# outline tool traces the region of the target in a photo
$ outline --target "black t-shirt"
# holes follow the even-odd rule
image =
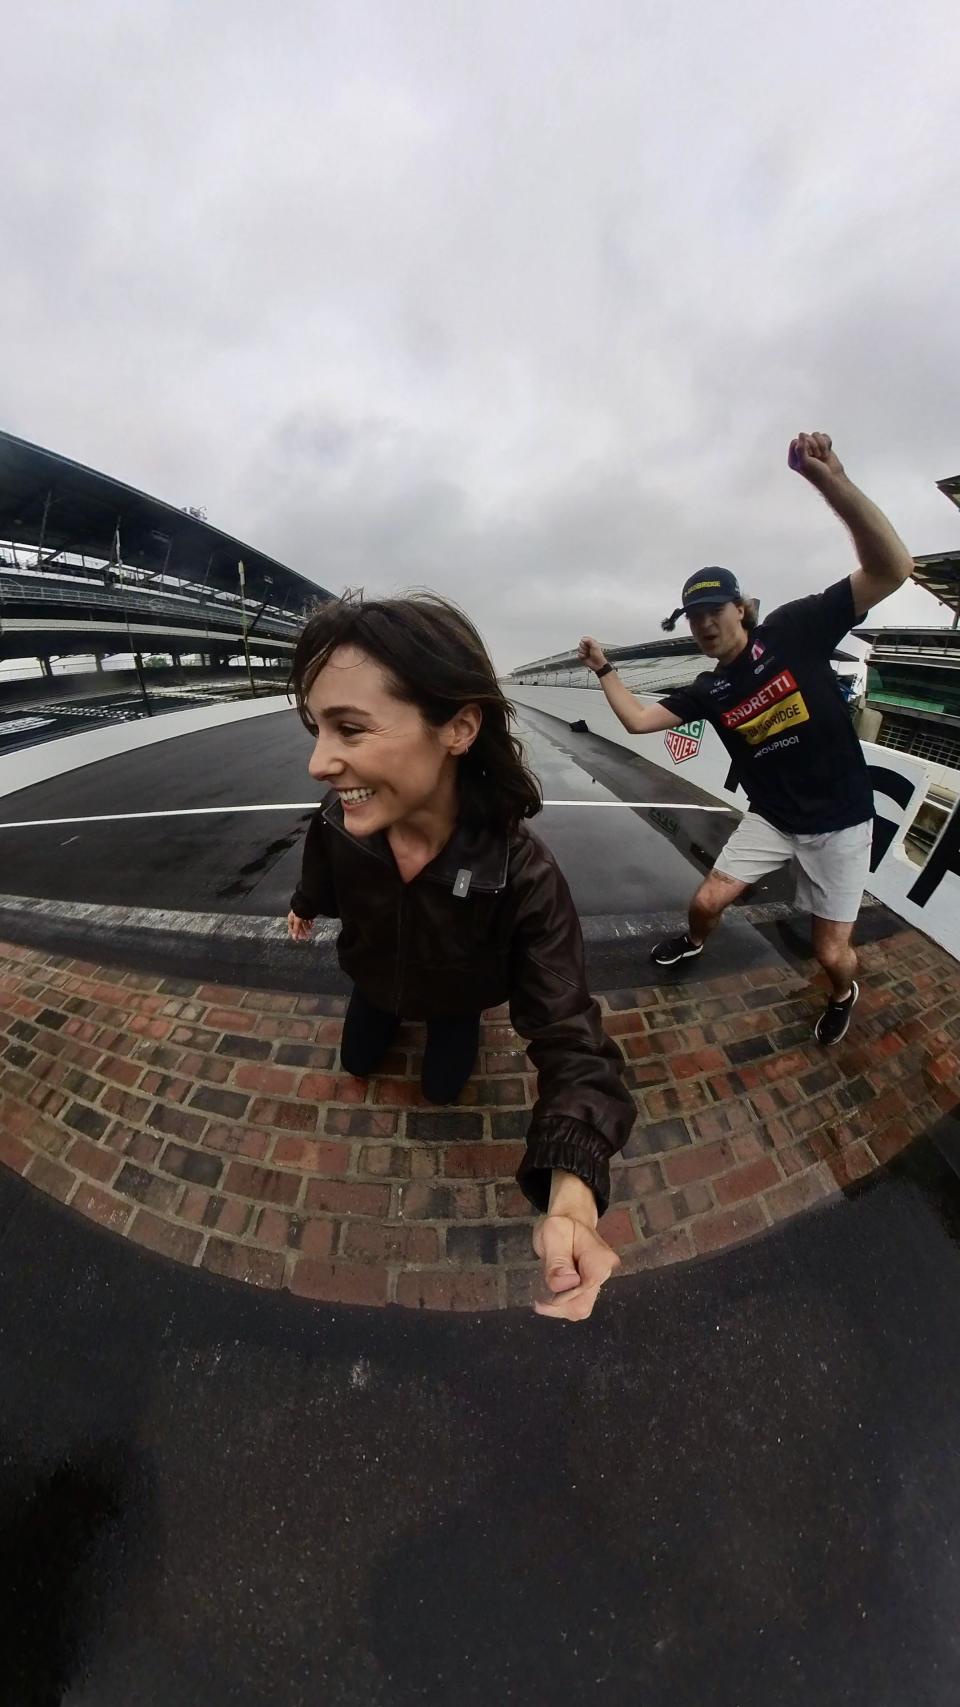
[[[745,648],[731,664],[700,674],[694,682],[664,697],[660,703],[686,722],[705,718],[718,731],[753,809],[774,826],[789,834],[817,834],[851,827],[874,817],[873,795],[865,758],[830,660],[836,646],[858,618],[848,576],[823,592],[782,605],[751,632]]]

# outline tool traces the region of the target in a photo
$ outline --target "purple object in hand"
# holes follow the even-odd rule
[[[791,444],[788,454],[788,466],[795,471],[800,471],[800,464],[797,449],[794,444]]]

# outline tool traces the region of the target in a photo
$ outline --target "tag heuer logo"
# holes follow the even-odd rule
[[[704,730],[704,720],[699,720],[684,724],[667,731],[664,738],[666,746],[674,763],[679,764],[694,757],[699,750]]]

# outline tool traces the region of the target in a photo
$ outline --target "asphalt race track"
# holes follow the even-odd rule
[[[321,793],[305,773],[310,741],[292,710],[184,736],[79,769],[0,800],[2,822],[222,805],[219,816],[0,831],[0,888],[4,893],[112,905],[223,913],[284,914],[296,882],[309,811],[231,814],[231,805],[309,801]],[[567,726],[535,712],[523,712],[522,734],[547,799],[598,803],[596,812],[584,806],[548,807],[535,825],[563,865],[581,916],[658,913],[681,909],[734,823],[734,814],[670,813],[670,803],[692,803],[702,798],[681,781],[600,738],[570,733]],[[640,813],[599,803],[640,798],[669,803],[663,810]],[[781,899],[790,893],[782,879],[759,887],[752,899]]]

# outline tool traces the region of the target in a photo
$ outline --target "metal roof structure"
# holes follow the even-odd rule
[[[960,617],[960,549],[951,552],[933,553],[915,558],[914,580],[953,612]],[[960,479],[957,483],[960,493]]]
[[[312,605],[331,596],[325,588],[195,516],[81,464],[0,431],[0,538],[36,549],[39,568],[52,568],[61,553],[89,556],[107,563],[119,561],[150,576],[166,576],[214,591],[238,593],[238,562],[243,561],[248,599],[302,614]],[[70,573],[84,574],[73,565]]]

